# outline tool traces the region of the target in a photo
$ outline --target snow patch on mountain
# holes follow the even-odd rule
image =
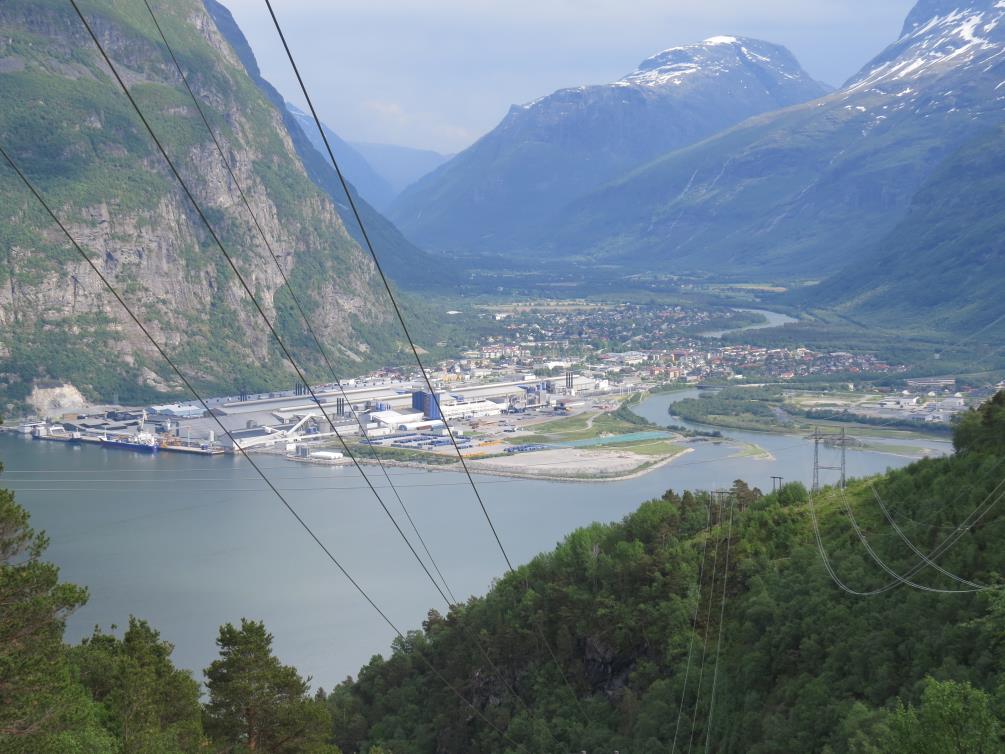
[[[700,43],[673,47],[667,49],[643,61],[636,70],[611,85],[616,87],[633,86],[658,87],[684,84],[687,77],[696,78],[694,74],[713,77],[719,77],[733,73],[744,75],[750,72],[750,66],[761,68],[764,72],[790,80],[807,79],[806,75],[788,49],[762,41],[731,36],[713,36]]]
[[[901,38],[870,64],[844,88],[846,97],[864,91],[898,95],[903,89],[902,82],[948,74],[971,65],[984,66],[1005,52],[1005,38],[1001,22],[1005,14],[1005,0],[972,2],[969,7],[961,7],[957,4],[947,11],[948,5],[922,0],[915,8]],[[926,10],[933,14],[926,17]]]

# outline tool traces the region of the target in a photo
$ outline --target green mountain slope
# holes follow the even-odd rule
[[[818,100],[755,118],[692,147],[670,153],[582,199],[570,208],[552,236],[539,239],[553,254],[582,256],[644,270],[703,271],[722,276],[767,279],[815,277],[835,272],[852,262],[868,261],[872,248],[904,219],[914,195],[944,160],[967,142],[994,131],[1005,119],[1005,95],[1000,84],[1005,77],[1005,8],[993,0],[918,3],[899,38],[841,89]]]
[[[831,306],[858,317],[898,324],[924,321],[929,328],[970,332],[984,328],[1005,317],[1005,299],[1001,289],[1005,274],[1005,129],[1000,129],[969,143],[945,161],[916,194],[903,221],[878,244],[868,264],[855,265],[821,284],[801,291],[800,298],[815,305]],[[988,330],[985,334],[1000,344],[1000,331]]]
[[[555,549],[501,580],[485,598],[473,599],[444,617],[432,611],[422,630],[395,644],[390,658],[377,657],[330,696],[337,743],[345,751],[364,751],[378,743],[397,754],[450,751],[511,752],[617,751],[652,754],[691,749],[721,752],[918,752],[902,741],[925,730],[896,712],[896,701],[921,702],[926,678],[972,684],[1002,720],[1001,689],[1005,687],[1005,600],[1001,591],[967,594],[933,594],[901,586],[868,598],[842,592],[824,569],[814,534],[812,510],[819,516],[822,545],[838,577],[858,591],[876,590],[892,580],[871,558],[853,531],[845,506],[850,506],[870,545],[896,573],[906,573],[919,559],[896,537],[875,503],[878,493],[915,546],[927,552],[943,542],[982,502],[1000,500],[1005,460],[1005,393],[968,417],[957,434],[958,456],[915,463],[907,468],[817,495],[812,509],[800,484],[766,496],[735,483],[729,501],[735,508],[731,524],[728,510],[708,529],[709,495],[668,492],[617,524],[593,526],[573,533]],[[937,562],[947,570],[982,584],[1003,585],[1005,511],[991,506]],[[922,585],[951,589],[961,585],[925,567],[913,578]],[[954,715],[957,735],[973,733],[972,707]],[[1001,739],[990,748],[941,748],[933,736],[931,751],[1001,751]],[[489,722],[477,716],[445,687],[446,678]],[[567,686],[543,641],[544,636],[554,650]],[[436,677],[417,654],[421,652],[444,678]],[[472,644],[477,636],[493,664]],[[948,687],[928,686],[927,699]]]
[[[69,3],[12,0],[0,4],[0,139],[91,254],[197,383],[225,389],[262,387],[293,378],[242,291],[108,71]],[[266,98],[197,0],[154,6],[291,281],[340,367],[355,369],[388,355],[395,347],[382,331],[389,318],[372,263],[350,236],[329,198],[313,183],[292,142],[281,112]],[[179,385],[6,166],[0,168],[0,391],[14,401],[28,393],[35,378],[70,379],[91,396],[130,398],[177,392]],[[318,376],[320,361],[272,262],[170,60],[143,4],[118,0],[87,0],[81,4],[173,159],[296,355]]]

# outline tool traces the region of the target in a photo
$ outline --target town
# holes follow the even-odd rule
[[[621,303],[616,305],[579,302],[497,307],[490,314],[502,327],[502,334],[485,336],[477,349],[466,352],[462,361],[474,362],[476,367],[510,363],[540,373],[553,373],[579,364],[593,373],[616,380],[622,377],[693,383],[709,380],[742,380],[746,378],[781,380],[830,375],[885,375],[906,372],[906,365],[887,364],[872,353],[819,352],[803,347],[767,347],[720,341],[723,334],[773,325],[762,315],[766,314],[791,323],[791,318],[748,310]]]
[[[211,455],[254,451],[278,454],[297,462],[322,464],[375,463],[452,467],[461,453],[479,472],[564,479],[624,478],[672,461],[697,441],[670,423],[652,424],[631,413],[628,405],[649,392],[771,384],[785,388],[784,406],[810,418],[844,414],[846,419],[947,425],[974,400],[958,391],[955,378],[904,378],[898,391],[869,382],[907,373],[907,365],[888,364],[870,353],[820,352],[804,347],[767,347],[722,340],[722,334],[763,326],[764,317],[757,312],[649,305],[550,304],[538,307],[505,307],[480,313],[500,326],[468,350],[433,365],[425,376],[415,368],[389,367],[338,383],[293,386],[290,390],[210,398],[204,406],[196,402],[79,408],[65,404],[67,386],[51,385],[47,404],[44,386],[36,391],[37,417],[25,417],[16,430],[41,440],[94,444],[146,453],[177,452]],[[807,379],[833,380],[816,389]]]

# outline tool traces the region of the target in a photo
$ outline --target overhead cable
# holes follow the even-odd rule
[[[713,556],[713,565],[709,589],[708,604],[699,670],[696,693],[692,716],[688,748],[688,752],[692,751],[700,703],[703,678],[710,631],[714,592],[716,579],[718,553],[721,540],[717,536]],[[717,519],[721,522],[722,512],[722,502],[720,496],[718,508],[719,514]]]
[[[732,530],[735,501],[731,502],[729,520],[727,531],[727,544],[723,577],[723,591],[720,612],[719,629],[715,653],[715,659],[706,734],[705,745],[706,754],[709,750],[716,697],[718,670],[725,624],[724,619],[726,607]]]
[[[335,424],[310,386],[309,382],[266,313],[231,255],[223,244],[196,198],[170,157],[103,46],[75,0],[69,0],[117,82],[160,153],[214,242],[219,249],[272,336],[301,381],[307,388],[329,426],[335,429]],[[444,600],[450,602],[443,589],[429,571],[428,567],[408,538],[353,454],[349,453],[348,446],[336,430],[336,435],[377,499],[382,509]]]
[[[404,333],[431,397],[440,413],[439,399],[421,359],[416,344],[409,331],[403,315],[376,253],[349,186],[339,166],[319,117],[316,111],[270,0],[265,1],[276,29],[326,150],[341,185],[370,255]],[[449,422],[444,418],[444,425],[454,448],[468,478],[475,495],[508,568],[512,572],[514,568],[469,469]]]
[[[707,508],[708,514],[708,524],[702,550],[702,555],[697,584],[697,590],[694,613],[692,617],[687,659],[680,702],[672,746],[671,754],[676,751],[676,745],[681,726],[692,659],[694,642],[697,631],[697,623],[700,610],[702,584],[708,547],[708,541],[712,535],[712,519],[711,500]]]
[[[304,308],[249,201],[245,192],[206,114],[193,89],[148,0],[143,0],[153,23],[194,105],[214,144],[222,163],[238,191],[240,198],[269,253],[279,273],[284,286],[290,294],[296,308],[316,346],[361,433],[365,436],[365,427],[341,383],[327,350],[318,336]],[[450,597],[452,603],[458,602],[428,547],[375,448],[371,445],[367,445],[393,493],[432,566]],[[343,448],[355,463],[355,456],[341,435],[336,431]]]
[[[395,312],[432,400],[441,414],[439,398],[420,356],[416,344],[409,331],[404,317],[376,253],[349,186],[341,170],[295,60],[270,0],[265,0],[272,20],[326,150],[373,262]],[[449,422],[444,418],[444,426],[477,501],[510,573],[516,572],[472,475]],[[580,715],[588,725],[590,720],[550,644],[539,627],[540,637],[567,688]]]
[[[220,419],[210,411],[209,405],[128,305],[116,289],[82,248],[35,187],[1,145],[0,153],[20,179],[46,211],[90,269],[101,281],[180,380],[199,402],[216,420],[222,432],[233,440],[233,436]],[[257,463],[245,450],[235,443],[236,447],[283,505],[329,560],[397,636],[403,640],[408,639],[404,634],[335,556],[300,515],[288,500],[272,483]],[[460,701],[504,738],[520,748],[526,750],[522,744],[516,742],[490,720],[437,670],[419,649],[414,652]],[[75,0],[69,0],[76,7]]]

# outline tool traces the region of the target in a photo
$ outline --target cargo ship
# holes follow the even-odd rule
[[[105,436],[100,440],[103,446],[129,450],[145,453],[158,453],[160,446],[158,439],[152,434],[146,432],[142,432],[136,435]]]

